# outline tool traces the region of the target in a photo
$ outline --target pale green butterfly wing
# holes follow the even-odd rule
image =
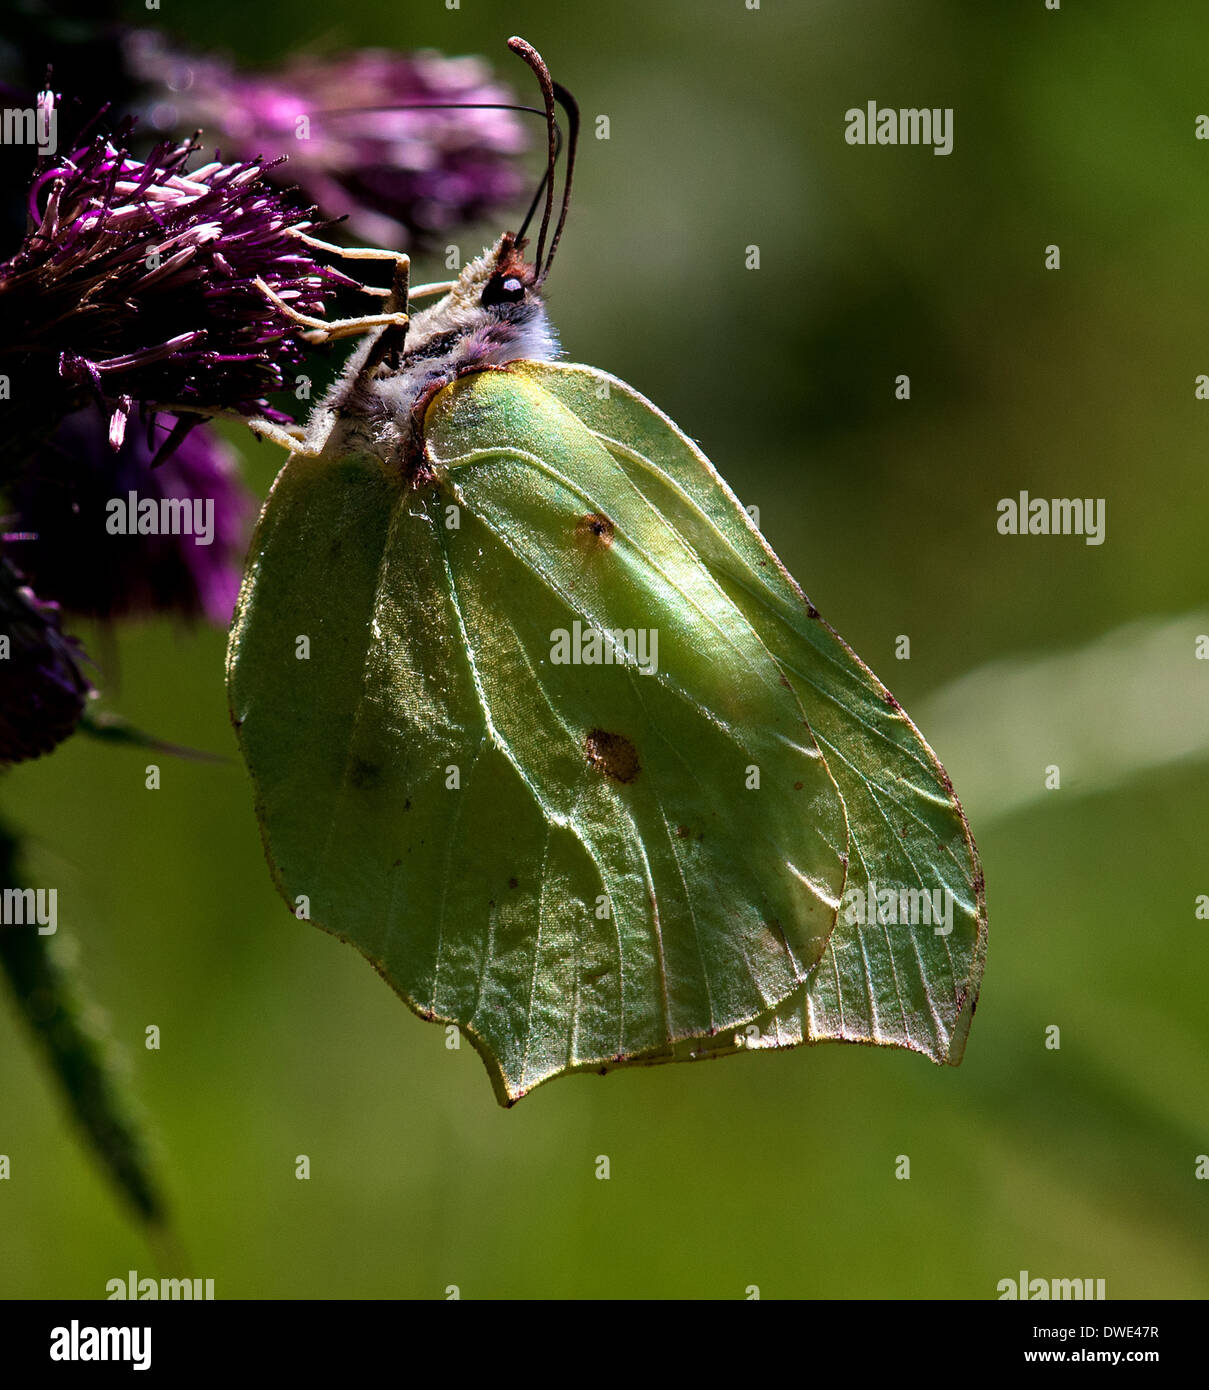
[[[831,1040],[899,1045],[955,1065],[961,1059],[978,992],[986,949],[986,921],[983,877],[969,828],[944,768],[889,692],[814,610],[709,462],[670,420],[626,384],[590,367],[525,363],[516,370],[557,398],[584,422],[648,499],[692,547],[774,656],[794,687],[846,804],[850,836],[850,859],[845,899],[868,902],[868,886],[897,895],[894,916],[906,890],[951,894],[948,923],[889,923],[842,912],[823,959],[789,1005],[772,1009],[733,1038],[703,1038],[681,1049],[684,1055]]]
[[[438,396],[427,416],[436,485],[409,491],[373,458],[293,456],[274,485],[258,527],[232,631],[228,667],[232,714],[254,781],[267,854],[279,889],[300,914],[356,945],[418,1013],[461,1025],[482,1053],[503,1102],[564,1071],[677,1056],[698,1038],[728,1039],[740,1025],[791,1003],[828,946],[845,880],[849,838],[843,804],[790,680],[740,605],[624,468],[570,409],[522,374],[488,372],[464,379]],[[589,628],[659,634],[644,664],[555,664],[557,634]]]

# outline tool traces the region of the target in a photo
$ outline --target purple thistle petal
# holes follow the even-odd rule
[[[102,137],[37,176],[30,197],[33,226],[18,254],[0,266],[0,310],[7,324],[0,369],[10,377],[13,409],[45,422],[83,404],[93,393],[125,411],[122,400],[262,414],[266,394],[283,389],[307,353],[300,326],[261,290],[258,279],[302,313],[320,317],[330,291],[357,283],[317,261],[297,234],[315,227],[308,211],[265,184],[259,160],[186,169],[193,145],[159,144],[144,163]]]

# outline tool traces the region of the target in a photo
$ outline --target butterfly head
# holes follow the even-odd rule
[[[465,266],[444,303],[445,308],[460,319],[478,321],[481,325],[500,324],[521,329],[545,318],[545,310],[538,267],[524,258],[526,241],[509,232],[503,234],[494,244]]]
[[[557,343],[546,312],[543,290],[568,212],[579,124],[578,107],[568,91],[552,80],[544,60],[524,39],[509,39],[509,48],[525,61],[539,81],[547,129],[547,162],[545,172],[518,232],[506,232],[481,255],[468,263],[443,299],[411,320],[402,361],[412,367],[423,362],[427,381],[436,380],[440,370],[452,369],[454,375],[520,359],[546,360],[557,354]],[[554,192],[557,166],[564,139],[556,118],[556,106],[561,106],[567,117],[566,161],[560,203],[556,213]],[[539,228],[532,260],[526,259],[527,229],[537,219]]]
[[[525,242],[506,232],[496,243],[466,265],[447,295],[430,309],[414,317],[408,337],[405,361],[425,361],[435,366],[435,357],[454,358],[458,371],[472,370],[478,365],[503,365],[516,359],[548,360],[557,354],[557,342],[547,314],[538,269],[523,257]]]
[[[523,253],[527,243],[511,233],[505,233],[492,248],[464,271],[461,283],[465,282],[467,294],[475,299],[480,307],[505,318],[540,298],[539,287],[540,276],[536,266],[525,260]]]

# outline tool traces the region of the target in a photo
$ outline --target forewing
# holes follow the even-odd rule
[[[900,1045],[952,1064],[961,1060],[980,982],[987,941],[983,878],[973,840],[949,779],[932,750],[887,689],[819,616],[706,458],[672,422],[630,387],[590,367],[525,363],[516,370],[559,399],[588,426],[640,492],[696,554],[767,647],[794,688],[847,807],[850,858],[845,904],[824,956],[790,1005],[773,1009],[732,1039],[699,1039],[681,1050],[685,1056],[749,1046],[785,1046],[828,1039]],[[887,923],[853,906],[882,894],[940,894],[929,901],[952,908],[948,922]]]

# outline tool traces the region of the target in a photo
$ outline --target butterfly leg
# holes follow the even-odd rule
[[[393,263],[392,282],[388,289],[361,285],[362,292],[384,298],[381,313],[329,321],[302,313],[282,299],[262,278],[254,282],[279,311],[308,331],[298,335],[309,342],[318,344],[358,335],[371,335],[352,379],[357,384],[371,376],[384,359],[399,356],[409,321],[407,307],[411,298],[448,292],[454,282],[443,282],[409,288],[410,259],[403,253],[373,248],[344,248],[298,232],[294,234],[307,245],[345,259],[385,260]],[[261,416],[246,416],[234,411],[206,410],[205,417],[238,420],[259,439],[266,439],[291,453],[316,457],[325,449],[339,415],[339,403],[332,401],[313,411],[305,426],[284,425]],[[162,405],[160,409],[183,413],[200,413],[185,407]]]
[[[374,248],[347,248],[312,237],[300,232],[293,233],[307,245],[345,259],[390,260],[396,264],[395,284],[388,290],[362,286],[365,293],[383,297],[396,297],[400,269],[403,273],[402,284],[406,290],[410,258],[404,253]],[[447,293],[454,287],[457,281],[445,281],[412,287],[399,302],[406,303],[408,297],[412,299]]]
[[[299,336],[310,342],[317,344],[359,335],[378,327],[405,328],[407,323],[408,283],[410,260],[405,253],[375,248],[345,248],[296,231],[297,238],[308,246],[347,260],[389,260],[393,266],[392,283],[388,289],[359,285],[363,293],[384,298],[383,313],[328,320],[301,313],[286,302],[260,277],[254,282],[278,310],[307,330]]]
[[[176,404],[165,402],[155,402],[152,408],[158,413],[163,412],[182,417],[195,416],[200,423],[213,419],[222,419],[238,423],[246,427],[259,439],[267,439],[290,451],[296,452],[305,445],[307,432],[302,425],[284,425],[261,416],[250,416],[235,410],[208,407],[203,410],[192,404]]]
[[[311,437],[310,420],[307,426],[284,426],[263,417],[244,417],[243,422],[257,439],[265,439],[291,452],[315,457],[321,452],[331,428],[330,423],[321,441],[313,441]]]
[[[362,286],[363,292],[384,297],[383,313],[330,321],[300,313],[280,297],[259,277],[256,282],[263,293],[285,315],[309,330],[299,336],[310,342],[320,343],[362,334],[375,334],[360,372],[372,370],[388,349],[381,345],[387,340],[401,341],[407,325],[409,259],[405,254],[368,248],[343,248],[300,233],[295,233],[308,245],[348,259],[390,260],[394,266],[390,289]],[[261,416],[247,416],[234,411],[207,410],[205,417],[235,420],[244,425],[258,439],[265,439],[292,453],[315,457],[322,453],[334,428],[337,412],[330,408],[313,411],[305,426],[281,424]],[[186,408],[163,405],[160,409],[199,414]]]
[[[390,326],[405,328],[408,316],[405,311],[390,311],[379,314],[359,316],[336,320],[326,320],[302,313],[283,300],[260,276],[253,281],[279,311],[308,330],[298,335],[309,342],[317,344],[362,334],[374,328]],[[393,286],[386,303],[394,302]]]

